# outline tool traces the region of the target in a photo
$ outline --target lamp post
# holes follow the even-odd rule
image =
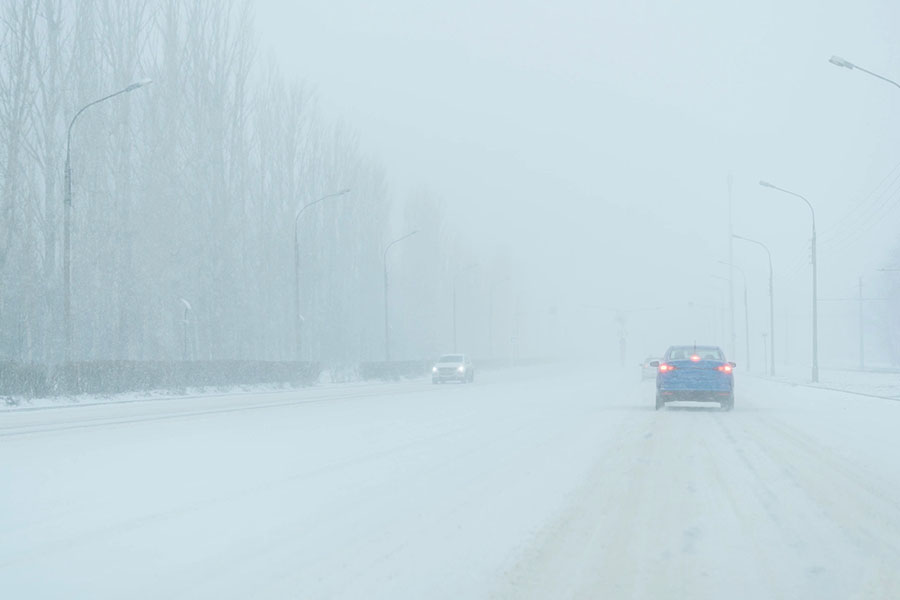
[[[876,78],[900,88],[900,83],[859,66],[847,60],[837,56],[832,56],[829,60],[830,63],[838,67],[845,68],[852,70],[856,69]],[[860,370],[864,369],[864,361],[863,314],[862,279],[860,276],[859,283],[859,344]]]
[[[769,273],[769,289],[770,311],[770,322],[769,341],[771,345],[768,360],[770,367],[770,375],[775,375],[775,343],[774,320],[774,298],[773,275],[773,267],[771,255],[768,247],[761,242],[735,234],[731,234],[733,238],[745,241],[762,247],[765,251],[768,257]]]
[[[764,187],[770,188],[798,198],[804,201],[810,210],[812,222],[811,258],[812,266],[812,374],[812,383],[818,382],[819,378],[818,355],[818,314],[817,307],[818,303],[817,296],[817,266],[815,213],[812,204],[803,196],[794,192],[779,187],[765,181],[760,181],[759,184]]]
[[[745,353],[747,364],[746,368],[748,372],[751,371],[750,342],[749,327],[749,316],[748,293],[747,280],[745,271],[736,265],[725,261],[717,261],[721,264],[738,271],[742,277],[744,293],[743,293],[745,324]]]
[[[727,177],[728,191],[728,213],[729,255],[728,259],[729,273],[729,311],[730,333],[730,352],[736,356],[736,338],[735,315],[733,264],[733,240],[731,236],[733,232],[732,189],[733,181],[733,177],[730,172]]]
[[[837,56],[832,56],[829,60],[830,63],[838,67],[845,68],[851,70],[855,69],[900,88],[900,83],[859,66],[847,60]],[[859,344],[860,370],[864,369],[864,348],[863,325],[864,327],[863,314],[862,279],[860,276],[859,283]]]
[[[830,63],[838,67],[845,68],[852,70],[856,69],[881,80],[900,88],[900,84],[888,78],[868,70],[842,58],[837,56],[832,56],[829,60]]]
[[[385,361],[390,361],[390,338],[389,315],[388,271],[387,266],[387,256],[390,249],[396,244],[418,233],[418,229],[413,231],[389,243],[385,249],[383,254],[384,276],[384,303],[385,355]]]
[[[180,300],[184,308],[183,321],[183,361],[188,361],[188,342],[189,320],[189,314],[192,309],[192,307],[188,300],[181,298]]]
[[[302,206],[295,215],[293,239],[294,243],[294,325],[296,360],[302,360],[302,333],[301,335],[303,317],[300,312],[300,254],[299,249],[298,226],[300,217],[305,210],[328,199],[344,195],[350,192],[348,188],[321,197]]]
[[[478,263],[473,263],[457,271],[454,276],[452,296],[453,331],[453,351],[457,353],[457,284],[459,275],[464,272],[468,271],[477,267]]]
[[[151,83],[151,79],[142,79],[116,92],[89,103],[85,105],[75,113],[68,126],[67,131],[65,166],[64,177],[64,236],[63,261],[64,327],[65,345],[64,350],[66,363],[71,361],[72,343],[71,298],[71,214],[72,192],[71,157],[71,139],[73,126],[80,115],[88,108],[122,94],[128,93]]]

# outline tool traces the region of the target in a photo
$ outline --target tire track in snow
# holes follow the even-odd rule
[[[865,565],[855,588],[849,592],[861,598],[889,598],[900,597],[900,578],[897,574],[900,561],[900,507],[892,496],[857,473],[853,467],[835,455],[827,448],[789,426],[765,418],[758,421],[765,427],[747,431],[748,435],[773,463],[779,465],[783,473],[805,497],[809,505],[803,516],[817,514],[828,527],[838,530],[829,541],[832,547],[842,542],[855,548],[856,554]],[[840,557],[835,557],[835,561],[820,568],[838,567]]]

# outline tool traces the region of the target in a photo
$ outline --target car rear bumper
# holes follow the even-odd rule
[[[657,393],[664,402],[675,401],[714,402],[722,402],[727,400],[733,395],[733,390],[672,390],[658,389]]]
[[[441,368],[436,372],[432,371],[432,381],[437,382],[451,382],[455,381],[462,382],[468,381],[471,375],[471,370],[466,370],[461,372],[455,368],[452,369],[448,368]]]

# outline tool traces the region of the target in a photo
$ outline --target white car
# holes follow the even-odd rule
[[[447,381],[454,381],[462,383],[470,383],[474,382],[475,370],[472,362],[469,357],[463,354],[450,354],[441,356],[433,367],[432,372],[432,384],[443,383]]]

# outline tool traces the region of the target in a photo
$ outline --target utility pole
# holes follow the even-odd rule
[[[727,177],[728,195],[728,225],[729,257],[728,261],[729,267],[729,300],[730,322],[730,343],[731,341],[730,355],[735,357],[736,353],[735,309],[734,290],[733,245],[733,220],[732,197],[733,177],[730,172]]]
[[[767,339],[768,335],[764,332],[762,335],[764,343],[764,356],[766,360],[766,363],[768,363],[768,356]],[[774,372],[769,371],[771,372],[767,373],[770,375],[774,375]],[[764,366],[764,371],[765,369],[765,364]]]
[[[741,274],[743,283],[743,296],[745,323],[745,346],[746,366],[748,373],[751,369],[749,323],[749,314],[748,293],[746,273],[743,269],[735,266],[733,262],[726,265],[729,266],[730,271],[737,269],[740,274]],[[731,237],[733,239],[735,237],[733,233]],[[723,261],[718,261],[721,265]]]

